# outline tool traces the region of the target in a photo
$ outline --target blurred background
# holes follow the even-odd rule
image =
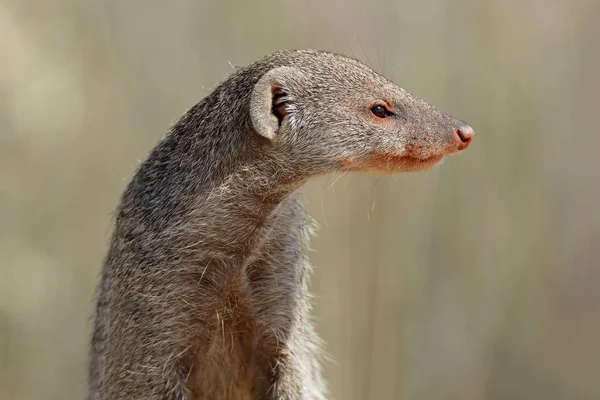
[[[325,372],[336,400],[390,399],[600,399],[600,137],[598,125],[600,82],[600,1],[588,0],[505,0],[255,1],[151,1],[1,0],[0,9],[0,399],[80,399],[84,397],[88,338],[94,290],[109,238],[112,213],[134,169],[177,118],[231,72],[231,65],[244,65],[280,48],[320,48],[356,57],[420,97],[474,126],[477,135],[470,149],[431,172],[393,176],[351,174],[325,177],[305,187],[310,212],[321,226],[313,242],[315,312],[330,358]]]

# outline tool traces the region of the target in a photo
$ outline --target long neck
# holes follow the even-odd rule
[[[206,257],[214,257],[226,260],[243,260],[259,243],[262,228],[267,220],[276,214],[280,206],[301,183],[295,181],[285,182],[281,180],[282,171],[275,165],[265,162],[241,165],[206,192],[199,193],[187,204],[189,208],[187,220],[179,227],[182,239],[178,244],[179,248],[200,250]]]
[[[243,120],[230,122],[226,125],[210,125],[194,127],[201,130],[201,134],[193,134],[184,118],[156,148],[139,169],[123,197],[117,223],[117,235],[131,243],[144,259],[169,256],[179,258],[199,255],[226,260],[240,259],[246,256],[255,242],[257,230],[287,197],[303,183],[289,167],[270,152],[268,145],[251,132]]]

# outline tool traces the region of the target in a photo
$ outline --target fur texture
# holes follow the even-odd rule
[[[310,297],[306,286],[311,269],[303,250],[311,233],[311,225],[294,193],[309,178],[336,170],[394,172],[429,169],[445,155],[456,152],[468,144],[456,132],[472,132],[468,126],[414,97],[354,59],[325,52],[302,50],[278,52],[234,73],[180,119],[139,168],[122,197],[117,213],[115,228],[99,284],[89,371],[89,400],[294,399],[326,399],[328,394],[321,376],[319,341],[310,319]],[[373,113],[373,106],[382,103],[391,114],[380,118]]]

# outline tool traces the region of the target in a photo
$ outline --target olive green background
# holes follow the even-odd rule
[[[356,174],[327,176],[305,187],[309,211],[321,226],[313,242],[315,313],[331,359],[325,370],[335,399],[458,399],[600,399],[600,131],[598,127],[600,79],[600,0],[497,0],[265,1],[1,0],[0,13],[0,399],[82,399],[93,292],[109,237],[112,214],[121,192],[138,164],[173,122],[231,71],[230,65],[244,65],[277,49],[309,47],[336,51],[359,58],[416,95],[474,126],[477,135],[470,149],[431,172],[391,176]]]

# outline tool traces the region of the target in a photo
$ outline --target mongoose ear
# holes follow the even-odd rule
[[[271,140],[274,138],[285,116],[289,114],[292,110],[292,105],[294,100],[292,91],[302,74],[298,69],[293,67],[284,66],[275,68],[265,73],[255,85],[251,94],[250,107],[250,115],[252,124],[257,133]]]

